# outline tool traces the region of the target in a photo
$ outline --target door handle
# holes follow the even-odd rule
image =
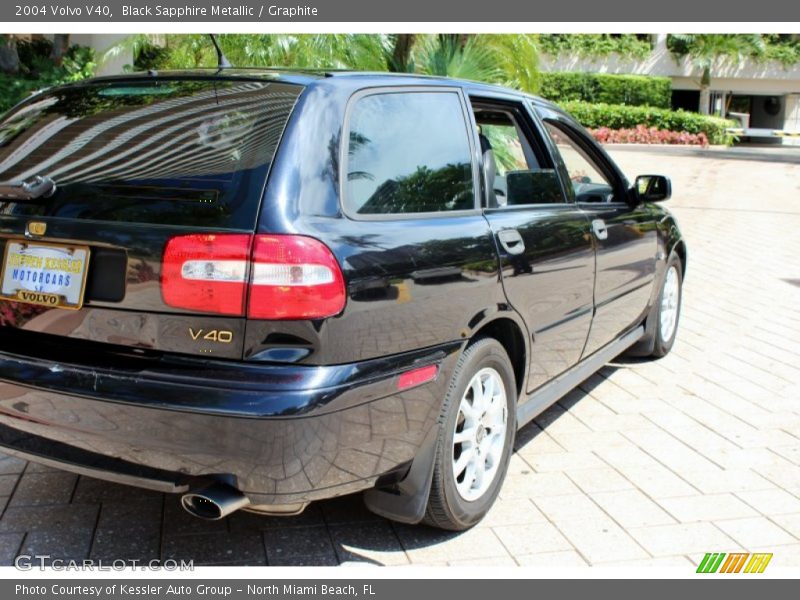
[[[596,219],[592,221],[592,228],[594,233],[598,240],[606,240],[608,236],[608,230],[605,221],[602,219]]]
[[[518,230],[514,229],[504,229],[497,232],[497,237],[502,247],[511,255],[518,255],[523,253],[525,249],[524,241]]]

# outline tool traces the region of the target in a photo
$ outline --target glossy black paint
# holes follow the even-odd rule
[[[210,477],[231,478],[258,503],[289,504],[356,491],[402,476],[435,424],[454,363],[466,343],[483,332],[512,331],[514,337],[520,401],[596,350],[640,324],[654,300],[666,257],[673,251],[686,252],[677,225],[667,211],[654,204],[561,204],[494,209],[483,208],[480,143],[472,127],[470,141],[475,207],[424,215],[347,215],[342,208],[342,174],[347,158],[342,142],[353,97],[383,89],[436,90],[457,94],[468,122],[470,98],[518,104],[525,107],[546,159],[557,165],[558,155],[537,123],[548,114],[582,131],[569,117],[543,101],[495,87],[443,79],[366,74],[289,73],[233,71],[168,74],[166,79],[264,81],[301,89],[269,167],[265,187],[242,201],[260,206],[248,223],[222,220],[216,227],[205,212],[184,211],[158,224],[159,214],[132,221],[101,210],[78,217],[27,208],[0,208],[0,244],[23,235],[32,215],[48,223],[47,240],[80,240],[125,260],[124,296],[90,296],[79,312],[49,310],[0,301],[0,422],[5,428],[0,444],[10,445],[8,430],[35,437],[36,447],[59,458],[66,444],[84,453],[112,456],[181,483]],[[193,313],[165,306],[158,287],[163,246],[171,235],[211,230],[309,235],[326,243],[340,263],[347,286],[347,304],[340,315],[315,321],[260,321]],[[441,366],[435,382],[398,393],[397,374],[432,362]],[[189,329],[225,329],[234,335],[230,345],[193,343]],[[505,229],[517,229],[526,243],[521,256],[505,251],[496,236]],[[586,138],[625,195],[630,184],[598,146]],[[609,238],[600,244],[589,225],[597,217],[609,224]]]

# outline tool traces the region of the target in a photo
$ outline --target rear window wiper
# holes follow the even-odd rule
[[[37,175],[31,179],[24,181],[20,181],[0,182],[0,200],[9,200],[24,201],[50,197],[55,193],[56,187],[56,182],[49,177]]]

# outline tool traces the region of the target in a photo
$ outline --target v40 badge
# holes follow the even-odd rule
[[[233,339],[233,332],[229,330],[225,330],[211,329],[213,330],[195,329],[190,327],[188,330],[191,338],[194,342],[203,341],[208,341],[227,344],[232,343]]]

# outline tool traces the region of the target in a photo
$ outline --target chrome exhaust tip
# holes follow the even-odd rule
[[[181,498],[181,503],[184,509],[195,517],[207,520],[219,520],[250,504],[250,500],[240,491],[226,484],[216,483],[202,489],[184,494]]]

